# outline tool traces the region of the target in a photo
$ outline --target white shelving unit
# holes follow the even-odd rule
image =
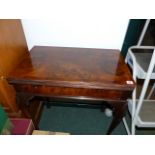
[[[140,95],[138,99],[136,98],[137,88],[133,91],[132,98],[128,100],[128,105],[129,111],[131,115],[131,127],[130,129],[125,119],[123,117],[123,121],[128,134],[135,134],[136,128],[135,130],[136,125],[138,127],[155,127],[155,100],[150,100],[150,98],[152,94],[155,89],[155,83],[152,87],[147,97],[146,98],[146,93],[151,79],[155,79],[155,46],[141,46],[141,44],[145,34],[150,22],[150,19],[148,19],[145,24],[140,37],[137,45],[129,48],[128,51],[126,58],[126,63],[128,63],[132,70],[133,74],[133,78],[136,83],[137,79],[144,79],[144,81]]]

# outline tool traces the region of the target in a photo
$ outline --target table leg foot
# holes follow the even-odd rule
[[[113,109],[113,118],[109,128],[107,132],[108,135],[112,133],[112,132],[119,124],[122,120],[122,119],[125,115],[127,110],[127,103],[123,102],[118,104],[116,103],[112,104],[113,108],[112,111]]]

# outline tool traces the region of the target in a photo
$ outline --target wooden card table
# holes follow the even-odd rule
[[[14,86],[18,95],[18,100],[19,104],[29,104],[26,102],[24,102],[24,97],[31,98],[34,96],[42,98],[50,98],[78,100],[89,101],[93,101],[108,104],[111,108],[113,112],[113,119],[109,128],[107,134],[110,134],[113,130],[120,122],[124,116],[126,112],[127,108],[127,104],[126,100],[130,97],[135,85],[130,72],[128,68],[118,50],[104,49],[79,48],[57,47],[39,46],[35,46],[28,55],[23,58],[21,62],[14,71],[11,72],[7,78],[8,82]]]

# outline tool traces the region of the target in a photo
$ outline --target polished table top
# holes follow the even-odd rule
[[[51,86],[69,87],[80,88],[105,89],[122,90],[127,90],[132,91],[134,88],[134,83],[130,72],[128,68],[118,50],[104,49],[79,48],[57,47],[35,46],[28,55],[24,57],[18,67],[8,76],[7,80],[11,83],[32,84],[36,84],[40,85],[41,84]]]

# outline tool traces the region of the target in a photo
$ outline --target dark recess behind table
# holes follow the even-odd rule
[[[127,53],[127,51],[129,47],[137,44],[138,40],[142,30],[145,23],[146,19],[130,19],[129,23],[125,37],[121,51],[122,54],[124,58],[125,58],[125,57]]]

